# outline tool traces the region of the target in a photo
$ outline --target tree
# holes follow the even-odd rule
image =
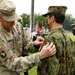
[[[46,18],[44,17],[40,14],[35,14],[35,19],[34,17],[35,21],[34,19],[34,25],[36,25],[37,21],[39,23],[43,23],[44,26],[48,26],[46,24]]]
[[[75,19],[75,18],[73,18],[71,14],[67,14],[65,18],[65,20],[63,26],[65,30],[72,30],[72,27],[69,25],[73,24],[73,23]]]
[[[30,23],[30,15],[23,13],[23,14],[19,16],[21,17],[17,20],[25,27],[29,27]]]
[[[73,24],[74,20],[75,22],[75,18],[72,18],[74,17],[70,14],[67,14],[65,17],[65,22],[64,20],[63,26],[65,30],[70,30],[71,32],[72,28],[70,25]],[[23,13],[23,14],[19,16],[22,17],[17,20],[25,27],[27,26],[28,28],[30,24],[30,15]],[[47,28],[46,20],[45,16],[44,18],[41,14],[34,14],[34,28],[37,22],[42,23],[44,23],[42,24],[46,27],[44,28]]]

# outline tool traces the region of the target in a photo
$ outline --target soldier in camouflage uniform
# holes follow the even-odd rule
[[[75,37],[75,20],[74,23],[69,26],[72,26],[72,32]],[[74,60],[74,63],[75,61],[75,40],[72,42],[74,43],[73,46],[74,49],[73,54],[74,58],[73,56]],[[74,64],[74,75],[75,75],[75,63]]]
[[[74,71],[73,66],[74,66],[73,61],[73,55],[72,53],[73,49],[73,45],[72,47],[73,43],[73,42],[69,36],[68,36],[63,28],[63,23],[65,19],[65,12],[67,8],[66,6],[50,6],[48,9],[48,13],[44,14],[43,16],[47,18],[47,24],[50,32],[46,34],[48,35],[44,36],[45,40],[44,43],[48,42],[47,41],[51,43],[52,42],[56,45],[56,49],[57,51],[55,56],[54,54],[54,56],[43,59],[39,65],[37,71],[38,72],[37,75],[74,75],[73,72]]]
[[[75,20],[74,23],[70,25],[72,28],[72,32],[75,37]],[[75,48],[75,40],[73,41],[74,45],[74,50]],[[75,55],[75,49],[74,51],[74,57]]]
[[[75,20],[74,23],[70,26],[72,26],[72,32],[74,36],[75,34]]]
[[[14,3],[8,0],[0,0],[0,75],[20,75],[22,71],[23,72],[27,71],[30,68],[38,64],[39,62],[40,64],[40,59],[42,59],[55,54],[56,52],[55,45],[47,43],[45,46],[43,46],[42,50],[40,52],[24,57],[22,57],[22,50],[29,51],[34,51],[39,50],[35,48],[37,47],[42,44],[43,44],[44,39],[41,37],[37,38],[34,42],[31,42],[28,38],[26,34],[26,32],[24,32],[22,25],[21,25],[16,21],[18,18],[18,16],[15,11],[16,7],[15,7]]]

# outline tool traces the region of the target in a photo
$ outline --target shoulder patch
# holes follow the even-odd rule
[[[6,53],[3,51],[1,51],[0,54],[1,57],[4,58],[6,57]]]

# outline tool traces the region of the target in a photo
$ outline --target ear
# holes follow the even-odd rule
[[[54,21],[55,19],[54,15],[53,17],[52,15],[51,20]]]

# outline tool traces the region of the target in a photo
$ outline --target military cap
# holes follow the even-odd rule
[[[18,15],[16,13],[16,7],[14,3],[9,0],[2,0],[0,3],[0,14],[3,18],[4,19],[7,21],[14,21],[18,19]]]
[[[43,15],[45,17],[51,13],[61,13],[59,14],[65,15],[65,13],[67,9],[67,7],[65,6],[49,6],[48,11],[47,13]]]
[[[75,20],[74,23],[69,26],[75,26]]]

